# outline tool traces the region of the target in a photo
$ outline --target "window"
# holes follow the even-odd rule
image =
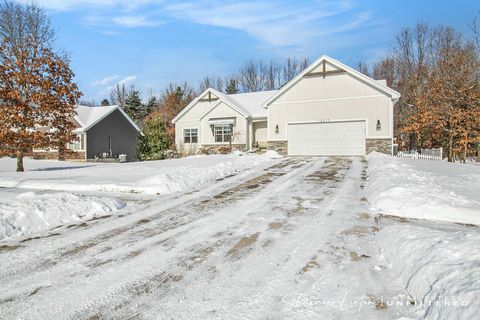
[[[198,129],[196,128],[193,128],[189,129],[184,129],[184,143],[198,143]]]
[[[214,129],[215,142],[219,143],[226,142],[230,142],[232,133],[232,126],[230,125],[216,125],[215,124]]]
[[[70,142],[67,146],[67,148],[74,151],[83,150],[83,135],[77,135],[77,138],[78,140]]]

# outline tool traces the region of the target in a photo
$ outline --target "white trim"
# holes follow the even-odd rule
[[[235,126],[237,117],[221,117],[217,118],[211,118],[207,120],[207,124],[210,125],[231,125]]]
[[[84,149],[85,149],[84,153],[85,161],[87,161],[88,157],[87,155],[88,151],[87,138],[88,134],[86,132],[82,134],[84,134]]]
[[[230,106],[233,110],[237,112],[245,118],[249,118],[250,114],[242,108],[227,99],[224,94],[212,88],[208,88],[185,107],[172,121],[173,125],[200,101],[199,100],[205,96],[209,92],[213,94],[218,97],[219,101],[215,103],[215,107],[219,105],[222,101],[228,106]],[[215,108],[212,107],[202,114],[200,120],[207,114]]]
[[[283,141],[287,141],[287,139],[269,139],[268,141],[267,139],[267,143],[269,141],[277,141],[275,142],[281,141],[279,142]]]
[[[348,100],[359,99],[363,99],[374,98],[385,97],[382,95],[368,95],[366,96],[357,96],[347,97],[327,98],[323,99],[303,100],[292,101],[278,102],[276,103],[277,105],[282,104],[286,104],[307,103],[322,102],[331,101]]]
[[[76,115],[75,113],[74,120],[78,122],[78,123],[81,127],[80,128],[76,128],[76,130],[81,129],[83,132],[83,127],[84,129],[85,125],[80,119],[78,116],[78,114],[76,112],[75,110]]]
[[[201,114],[197,121],[200,121],[207,115],[212,111],[220,104],[222,103],[222,101],[221,99],[217,99],[220,101],[218,101],[211,106],[205,111]]]
[[[356,119],[327,119],[324,121],[314,121],[316,120],[310,121],[299,121],[287,122],[286,131],[286,132],[285,136],[288,137],[288,126],[291,125],[311,124],[320,123],[327,123],[348,122],[364,122],[365,124],[365,136],[363,150],[363,155],[360,156],[366,156],[366,147],[368,128],[368,119],[366,118],[358,118]],[[288,154],[288,138],[287,140],[287,156]],[[301,155],[295,155],[298,156],[303,156]],[[334,155],[329,155],[332,156],[336,156]]]
[[[390,139],[393,137],[389,136],[367,136],[367,139]]]
[[[200,140],[200,128],[198,127],[186,127],[182,128],[182,144],[186,144],[191,145],[193,144],[198,145]],[[185,143],[184,140],[185,136],[184,135],[184,130],[186,130],[187,129],[197,129],[197,142],[195,143],[189,142],[191,143]]]
[[[130,123],[135,129],[143,135],[143,134],[139,128],[135,123],[125,112],[121,107],[117,105],[108,112],[103,115],[103,116],[99,118],[87,127],[82,129],[85,133],[87,131],[91,128],[107,117],[109,115],[113,113],[114,111],[119,110],[122,114]]]
[[[361,81],[363,81],[372,86],[376,88],[387,95],[392,99],[398,99],[400,96],[400,94],[394,90],[387,87],[379,83],[373,79],[365,75],[332,58],[326,55],[323,55],[303,71],[285,85],[275,94],[262,104],[263,107],[268,108],[269,105],[276,100],[287,91],[302,79],[306,74],[310,72],[318,66],[324,61],[325,61],[345,71],[349,74]]]
[[[358,122],[363,121],[367,123],[368,118],[353,118],[351,119],[331,119],[319,120],[299,121],[288,121],[287,124],[302,124],[321,123],[342,122]]]

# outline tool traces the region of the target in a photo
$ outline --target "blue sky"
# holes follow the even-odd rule
[[[443,1],[417,0],[385,0],[381,1],[339,0],[303,0],[291,1],[277,0],[242,1],[232,0],[192,0],[184,1],[150,0],[38,0],[50,16],[57,31],[57,45],[71,54],[73,69],[85,99],[95,99],[108,98],[111,89],[116,83],[135,84],[145,95],[151,90],[155,95],[170,82],[187,81],[195,86],[206,75],[224,77],[234,72],[246,61],[252,59],[282,59],[288,57],[307,57],[312,61],[324,53],[353,66],[359,61],[371,62],[386,55],[394,43],[394,35],[401,27],[413,25],[418,20],[433,24],[447,24],[468,35],[468,22],[480,12],[480,2],[472,0]]]

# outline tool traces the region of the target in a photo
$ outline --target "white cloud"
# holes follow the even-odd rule
[[[120,85],[125,85],[134,81],[138,78],[137,77],[136,75],[129,75],[131,76],[127,76],[122,79],[121,80],[116,83]]]
[[[114,81],[118,79],[120,77],[117,75],[112,75],[96,81],[92,82],[92,85],[97,86],[105,86],[110,84]]]
[[[137,16],[123,16],[115,17],[112,19],[114,23],[118,24],[118,25],[129,28],[138,27],[152,27],[157,26],[163,23],[163,22],[159,20],[153,21],[155,20],[151,20],[148,18],[149,17],[136,15]]]
[[[243,31],[258,39],[265,44],[276,47],[305,47],[314,42],[326,41],[327,37],[342,32],[348,32],[362,24],[370,21],[371,17],[370,13],[356,6],[352,0],[316,1],[307,1],[303,3],[280,1],[270,1],[266,0],[253,2],[243,2],[234,0],[212,0],[210,1],[194,1],[170,4],[163,7],[168,14],[178,19],[203,24],[234,29]]]
[[[120,77],[115,75],[115,76],[106,77],[106,78],[93,82],[92,85],[102,85],[103,89],[100,90],[96,96],[96,98],[102,98],[110,94],[111,91],[118,85],[122,86],[123,85],[127,85],[131,83],[137,79],[137,75],[132,75],[126,76],[119,80],[120,81],[112,82],[115,80],[119,78]],[[115,79],[112,78],[115,77]]]
[[[74,10],[80,8],[103,8],[119,8],[124,11],[129,11],[134,10],[144,5],[152,3],[158,3],[163,1],[155,0],[136,0],[132,1],[118,0],[37,0],[36,2],[43,7],[47,9],[59,11],[63,11]]]
[[[108,34],[115,34],[115,29],[119,27],[129,28],[144,27],[154,27],[162,24],[171,19],[179,20],[242,31],[259,40],[260,44],[275,48],[280,48],[291,52],[293,48],[300,48],[305,52],[313,48],[332,48],[338,40],[338,33],[346,34],[368,24],[374,23],[371,13],[357,0],[305,0],[301,2],[286,0],[262,0],[252,1],[230,0],[188,0],[184,1],[164,0],[137,0],[133,1],[115,0],[39,0],[41,4],[49,8],[59,10],[72,10],[81,8],[94,9],[87,13],[85,24],[100,27],[99,31]]]

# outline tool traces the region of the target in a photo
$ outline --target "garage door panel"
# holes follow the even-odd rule
[[[365,121],[349,121],[347,122],[304,123],[288,124],[288,151],[289,155],[316,155],[320,156],[327,155],[365,155]]]

